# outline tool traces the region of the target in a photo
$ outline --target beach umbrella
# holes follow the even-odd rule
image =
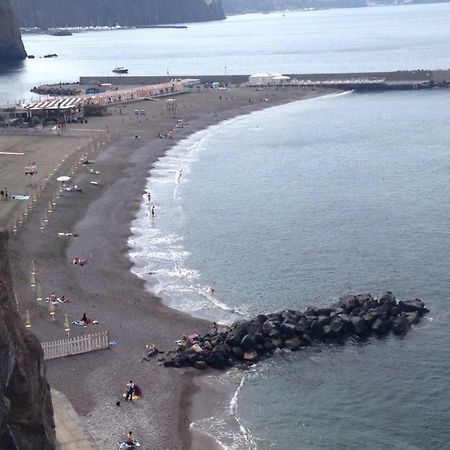
[[[57,179],[58,182],[66,182],[70,180],[70,177],[68,176],[59,176]]]

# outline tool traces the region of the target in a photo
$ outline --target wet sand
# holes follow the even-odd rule
[[[207,437],[191,433],[189,428],[194,395],[199,389],[193,378],[199,374],[195,371],[163,368],[156,359],[149,362],[142,360],[146,343],[155,343],[160,350],[173,350],[175,340],[184,334],[207,331],[210,324],[164,306],[160,299],[145,290],[143,281],[131,273],[127,242],[130,232],[130,225],[143,199],[147,177],[152,164],[179,140],[196,131],[231,117],[279,104],[325,94],[331,92],[296,88],[264,91],[237,88],[232,90],[185,94],[177,97],[177,109],[174,115],[190,123],[188,127],[174,129],[174,139],[157,139],[155,134],[174,127],[176,122],[164,101],[148,101],[111,108],[112,116],[88,120],[89,124],[82,126],[96,131],[84,132],[79,144],[61,163],[32,207],[24,223],[11,238],[10,253],[15,287],[21,315],[29,310],[33,330],[42,342],[65,338],[64,321],[66,313],[70,321],[80,319],[83,313],[100,323],[86,328],[71,326],[71,336],[105,330],[109,331],[110,340],[117,342],[110,349],[46,362],[48,380],[52,387],[62,392],[69,398],[89,433],[94,448],[116,448],[115,442],[131,429],[145,449],[211,449],[216,446]],[[42,291],[44,298],[53,292],[68,297],[71,302],[56,306],[56,321],[50,320],[47,302],[38,305],[30,281],[33,260],[36,268],[35,283]],[[58,187],[56,177],[74,170],[73,181],[82,188],[82,192],[64,192],[60,198],[54,197]],[[132,403],[125,403],[121,397],[130,378],[143,389],[143,397]],[[213,402],[202,401],[194,407],[196,417],[207,415]],[[0,205],[0,218],[11,225],[13,212],[3,207],[3,201]],[[69,263],[76,256],[87,258],[88,263],[81,267]],[[58,138],[58,147],[66,149],[71,138]],[[83,154],[95,162],[85,166],[78,162]],[[78,237],[58,237],[59,232],[78,233]],[[57,203],[50,213],[46,212],[51,202]],[[17,162],[9,170],[22,170]],[[87,172],[86,168],[100,171],[98,175]],[[7,175],[0,164],[0,177]],[[135,115],[134,110],[144,111],[145,115]],[[46,214],[48,222],[42,221]]]

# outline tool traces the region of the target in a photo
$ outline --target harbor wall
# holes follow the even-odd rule
[[[303,74],[298,73],[294,74],[285,74],[293,79],[304,80],[309,80],[313,82],[320,82],[336,80],[383,79],[387,82],[397,83],[402,82],[408,83],[421,82],[433,82],[438,84],[448,82],[450,82],[450,69],[448,70],[418,70],[387,72],[365,72],[343,73]],[[239,85],[247,82],[249,78],[249,74],[237,75],[189,75],[154,76],[134,76],[130,75],[94,76],[86,76],[80,77],[80,84],[85,85],[104,83],[110,83],[114,85],[139,85],[164,83],[176,78],[192,78],[199,79],[203,83],[208,83],[217,82],[230,85]]]

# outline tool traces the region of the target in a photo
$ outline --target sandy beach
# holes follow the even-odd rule
[[[331,91],[294,88],[264,91],[242,88],[229,90],[192,93],[176,96],[176,111],[167,111],[166,100],[146,101],[110,108],[111,115],[90,119],[88,124],[70,126],[67,136],[32,137],[23,135],[2,136],[0,140],[0,184],[8,187],[9,192],[21,192],[31,194],[28,203],[17,200],[0,201],[0,226],[18,229],[10,236],[10,256],[19,310],[22,315],[29,311],[33,331],[41,341],[63,340],[65,313],[71,321],[80,319],[83,313],[100,323],[84,327],[71,326],[71,336],[108,330],[110,341],[116,343],[110,349],[47,361],[47,377],[52,387],[66,395],[81,418],[94,448],[116,448],[116,441],[131,429],[144,449],[213,449],[216,445],[205,436],[193,435],[189,428],[195,395],[195,416],[201,416],[210,407],[198,393],[198,386],[193,380],[198,371],[164,368],[156,360],[142,361],[146,343],[153,343],[162,351],[172,350],[181,335],[206,331],[211,324],[166,307],[161,300],[145,290],[143,281],[131,273],[127,242],[130,232],[130,224],[145,196],[146,180],[153,163],[177,142],[194,132],[231,117],[264,108],[326,94]],[[123,402],[122,395],[130,378],[143,389],[143,397],[131,403]],[[71,302],[57,305],[55,320],[51,321],[45,297],[53,293],[67,297]],[[68,174],[83,191],[57,193],[60,186],[55,177]],[[28,160],[37,160],[40,174],[34,178],[22,174]],[[39,305],[30,282],[33,261],[36,269],[35,281],[45,299]],[[69,264],[75,256],[86,258],[88,262],[82,266]],[[173,128],[173,139],[158,139],[156,133],[164,133]],[[177,117],[190,124],[183,128],[175,128]],[[84,155],[93,163],[84,166],[80,161]],[[75,233],[79,235],[59,237],[57,233]],[[25,155],[2,155],[1,152],[21,153]],[[135,110],[145,112],[136,116]]]

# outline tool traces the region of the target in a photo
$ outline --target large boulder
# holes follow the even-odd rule
[[[383,336],[387,334],[389,332],[390,328],[390,321],[384,318],[377,318],[373,323],[371,327],[372,330],[379,336]]]
[[[378,303],[381,305],[387,303],[391,305],[396,305],[397,302],[396,301],[394,294],[390,291],[385,291],[377,296]]]
[[[299,349],[301,346],[301,340],[296,336],[292,336],[284,341],[284,345],[285,347],[294,351]]]
[[[319,322],[318,321],[314,321],[311,325],[310,332],[311,330],[311,334],[314,338],[321,339],[324,333],[324,329],[323,325]]]
[[[255,348],[256,342],[254,335],[245,335],[242,340],[241,343],[241,347],[245,350],[251,350]]]
[[[419,299],[413,299],[415,300],[411,300],[399,301],[398,304],[400,311],[405,312],[417,312],[422,315],[429,312],[429,311],[425,306],[423,302]]]
[[[224,355],[225,354],[219,352],[213,351],[212,353],[205,358],[205,361],[210,367],[221,370],[223,369],[227,366],[228,358],[228,357]]]
[[[258,360],[258,353],[255,351],[246,351],[243,356],[243,359],[248,362],[254,362]]]
[[[411,322],[408,319],[407,315],[403,313],[393,320],[392,325],[392,329],[394,334],[399,335],[404,335],[408,331],[411,326]]]
[[[310,329],[312,321],[307,319],[304,317],[302,317],[298,322],[296,328],[298,333],[304,333]]]
[[[354,333],[360,337],[364,337],[369,335],[370,331],[364,319],[358,316],[354,317],[351,317],[351,321]]]
[[[267,320],[263,323],[262,328],[263,334],[267,336],[272,330],[276,329],[276,327],[274,323],[270,320]]]
[[[358,298],[354,295],[349,294],[344,296],[340,297],[340,303],[345,312],[349,313],[355,308],[359,307],[360,305]]]
[[[287,322],[283,322],[280,326],[280,332],[285,336],[289,336],[287,337],[294,336],[296,333],[296,324]]]

